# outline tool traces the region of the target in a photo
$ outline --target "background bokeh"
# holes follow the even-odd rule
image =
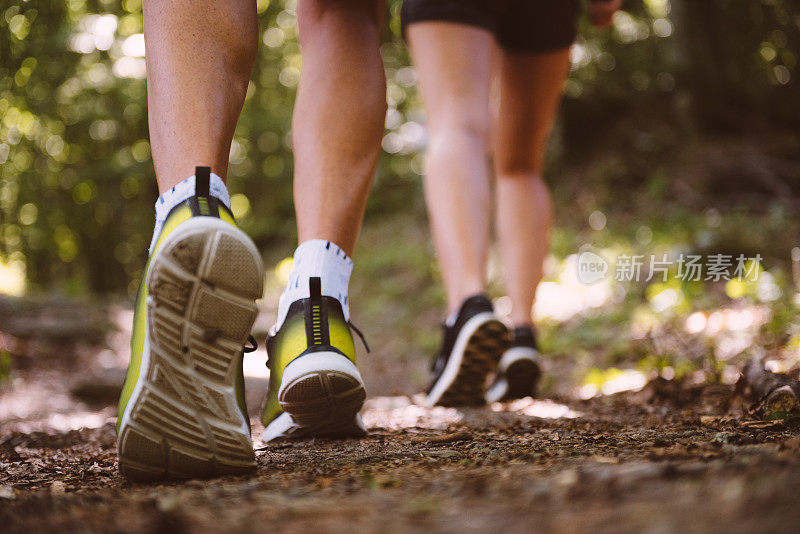
[[[587,396],[631,369],[638,369],[634,381],[654,372],[670,377],[702,372],[705,378],[722,380],[727,363],[760,350],[779,368],[796,364],[800,335],[791,249],[797,242],[800,195],[800,8],[795,0],[628,0],[609,31],[591,29],[585,21],[572,52],[572,70],[549,152],[547,176],[556,200],[557,225],[537,313],[544,347],[553,356],[553,374],[560,382],[568,374]],[[139,283],[152,228],[156,191],[147,133],[144,49],[140,0],[10,0],[0,6],[0,293],[28,298],[57,295],[127,302]],[[398,369],[411,359],[410,376],[380,387],[412,390],[425,380],[422,359],[435,349],[443,301],[440,281],[426,229],[420,179],[426,137],[424,113],[415,89],[416,77],[399,34],[400,0],[391,0],[382,48],[388,81],[388,109],[382,155],[357,256],[354,290],[371,294],[354,313],[369,333],[392,332],[373,366]],[[296,38],[295,0],[259,0],[260,51],[232,148],[229,180],[234,213],[265,254],[275,297],[295,240],[291,187],[290,120],[301,60]],[[576,253],[587,244],[613,258],[616,254],[711,253],[761,255],[763,276],[755,283],[658,281],[582,286],[569,277]],[[503,307],[500,267],[491,261],[492,293]]]

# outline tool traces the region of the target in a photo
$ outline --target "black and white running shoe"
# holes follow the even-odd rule
[[[453,325],[444,325],[444,338],[442,347],[432,364],[433,380],[427,391],[427,404],[445,406],[475,406],[485,404],[484,393],[487,376],[494,371],[501,355],[508,345],[508,329],[495,315],[490,301],[483,295],[477,295],[464,300]]]
[[[513,330],[511,345],[503,354],[497,367],[497,371],[494,381],[486,393],[486,403],[502,402],[531,396],[535,398],[538,383],[541,373],[539,362],[541,357],[538,351],[535,336],[531,327],[521,327]]]

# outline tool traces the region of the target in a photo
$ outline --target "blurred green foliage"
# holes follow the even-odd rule
[[[150,236],[156,192],[147,134],[141,0],[11,0],[0,7],[0,258],[3,266],[23,266],[29,287],[75,293],[135,290]],[[631,0],[617,17],[613,31],[603,32],[584,26],[573,52],[573,71],[566,88],[561,124],[551,150],[551,170],[587,157],[587,152],[605,149],[611,131],[626,148],[632,173],[610,172],[603,178],[623,186],[626,178],[638,186],[642,176],[650,176],[651,192],[661,188],[648,166],[653,156],[706,132],[748,131],[764,127],[797,128],[800,123],[797,53],[800,48],[800,14],[793,0],[704,0]],[[230,185],[237,217],[260,246],[289,245],[294,236],[291,190],[292,161],[289,140],[290,119],[300,64],[293,0],[258,0],[261,48],[231,152]],[[400,0],[391,0],[382,49],[387,71],[389,110],[382,158],[368,215],[421,208],[419,178],[425,141],[423,113],[414,89],[416,78],[399,34]]]

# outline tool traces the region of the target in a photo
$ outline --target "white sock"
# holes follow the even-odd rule
[[[280,328],[287,315],[290,305],[297,300],[310,297],[309,284],[309,279],[318,276],[321,280],[321,295],[336,298],[341,304],[345,320],[349,320],[348,291],[349,282],[353,267],[353,262],[339,247],[330,241],[316,239],[303,242],[298,246],[294,254],[293,268],[286,286],[279,300],[278,317],[276,325],[276,330]]]
[[[158,236],[168,215],[173,208],[182,202],[195,195],[195,176],[193,175],[185,179],[177,184],[169,190],[165,191],[157,200],[155,206],[156,218],[154,232],[148,253],[152,254]],[[210,194],[218,199],[230,209],[230,199],[228,191],[223,181],[218,175],[211,173],[209,182],[209,190]]]

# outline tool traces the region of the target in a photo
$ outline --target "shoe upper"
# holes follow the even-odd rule
[[[511,333],[509,347],[500,358],[495,376],[486,393],[486,402],[505,401],[528,396],[536,397],[541,371],[539,362],[540,358],[534,330],[529,326],[515,328]]]
[[[488,312],[493,313],[493,307],[490,300],[484,294],[479,294],[468,298],[462,303],[455,320],[451,326],[446,323],[442,324],[443,332],[443,342],[439,352],[434,357],[431,363],[431,370],[434,375],[432,382],[428,389],[429,393],[431,388],[437,381],[443,372],[456,342],[459,332],[470,319],[480,313]]]
[[[511,333],[511,347],[528,347],[538,351],[538,346],[534,330],[529,326],[515,327]]]
[[[538,368],[540,356],[534,329],[530,326],[515,327],[510,333],[510,342],[508,347],[503,354],[498,365],[496,381],[501,378],[506,371],[509,364],[513,361],[524,359],[531,360]]]
[[[313,276],[309,281],[310,297],[298,300],[291,304],[283,323],[277,331],[271,332],[267,340],[268,363],[270,378],[266,403],[261,417],[262,423],[266,426],[283,412],[278,401],[278,394],[284,370],[289,363],[307,354],[318,351],[329,351],[341,354],[356,363],[356,351],[349,323],[345,319],[340,302],[335,298],[321,295],[321,279]]]
[[[195,217],[215,217],[236,227],[236,223],[233,215],[224,203],[209,194],[209,177],[210,169],[206,167],[196,167],[196,195],[175,206],[169,213],[154,244],[152,252],[147,262],[137,295],[134,308],[134,319],[131,338],[131,356],[118,407],[117,428],[118,432],[125,408],[132,394],[139,376],[145,341],[147,302],[147,281],[153,257],[157,254],[166,237],[178,228],[183,223]],[[237,403],[248,421],[244,393],[244,379],[240,364],[236,379]]]

